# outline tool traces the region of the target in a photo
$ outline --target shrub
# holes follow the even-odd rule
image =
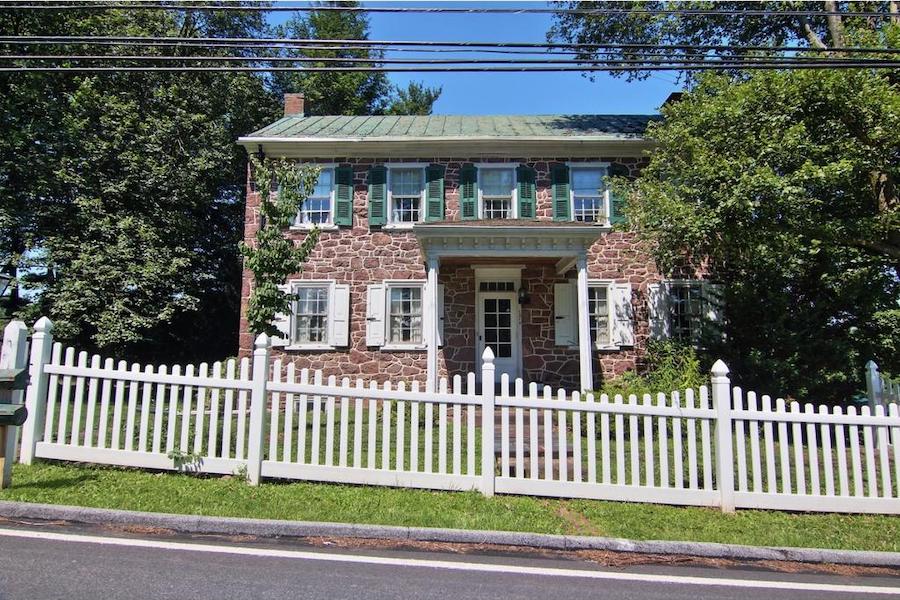
[[[668,341],[651,341],[648,345],[646,359],[647,370],[642,374],[632,371],[628,371],[606,383],[600,391],[612,397],[616,394],[622,394],[624,398],[631,394],[641,396],[646,393],[654,395],[659,392],[668,392],[690,388],[695,388],[708,383],[708,374],[701,363],[696,350],[690,346],[667,340]]]

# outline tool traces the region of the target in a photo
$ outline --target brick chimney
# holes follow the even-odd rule
[[[284,116],[295,115],[304,116],[304,93],[286,93],[284,96]]]

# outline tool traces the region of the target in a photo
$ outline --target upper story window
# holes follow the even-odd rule
[[[334,189],[334,169],[330,167],[321,168],[318,180],[310,196],[304,201],[297,219],[298,224],[314,225],[328,224],[332,223],[332,212]]]
[[[390,167],[388,172],[390,200],[390,223],[413,223],[421,221],[423,216],[423,201],[425,190],[425,172],[424,167],[411,166]]]
[[[596,223],[606,223],[608,219],[607,200],[607,194],[604,182],[607,170],[603,167],[572,167],[571,172],[571,181],[573,208],[573,218],[577,221]]]
[[[479,169],[478,176],[481,200],[481,212],[480,217],[484,219],[515,219],[514,204],[516,182],[514,168],[500,168],[488,167]]]

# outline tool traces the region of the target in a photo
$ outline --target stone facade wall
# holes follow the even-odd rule
[[[485,162],[485,159],[423,158],[400,160],[323,158],[314,162],[354,165],[354,187],[353,226],[323,232],[303,272],[296,277],[306,279],[328,279],[351,285],[350,346],[333,351],[274,351],[300,368],[323,369],[326,375],[348,376],[381,381],[394,377],[425,380],[426,351],[384,351],[366,346],[365,334],[367,285],[386,279],[426,279],[426,272],[417,241],[409,229],[368,229],[367,183],[369,167],[386,162],[437,162],[445,165],[445,215],[448,220],[459,220],[458,171],[465,162]],[[648,335],[646,291],[649,284],[661,279],[651,259],[631,233],[615,232],[604,235],[589,251],[589,277],[633,284],[636,344],[633,350],[595,353],[595,383],[638,366]],[[532,301],[522,307],[523,370],[526,380],[578,388],[578,349],[554,345],[553,284],[564,280],[551,265],[527,262],[522,275]],[[445,285],[444,346],[439,353],[441,375],[463,373],[475,369],[475,275],[470,266],[442,265],[438,280]],[[583,159],[553,158],[498,159],[497,163],[528,164],[537,170],[537,218],[552,219],[549,168],[553,162],[577,162]],[[250,273],[244,270],[239,352],[244,356],[252,350],[252,338],[245,316],[251,288]],[[250,242],[257,230],[259,197],[248,188],[245,239]],[[595,160],[625,165],[636,176],[643,163],[636,157],[602,157]],[[285,234],[300,243],[307,232],[293,229]]]

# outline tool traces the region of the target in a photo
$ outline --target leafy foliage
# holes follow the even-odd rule
[[[606,383],[601,391],[611,397],[618,393],[627,398],[631,393],[641,397],[645,394],[655,395],[660,392],[667,393],[676,390],[695,389],[708,383],[707,369],[703,364],[696,350],[692,347],[672,341],[650,341],[643,363],[645,371],[642,375],[634,371],[628,371]]]
[[[660,143],[642,177],[634,182],[615,182],[628,197],[627,210],[631,223],[654,243],[655,252],[663,267],[671,267],[686,255],[709,257],[718,277],[726,284],[727,343],[710,348],[757,389],[796,396],[801,399],[839,401],[850,397],[859,385],[864,364],[870,357],[889,371],[896,371],[899,330],[896,325],[900,284],[900,214],[895,182],[900,174],[900,93],[889,77],[866,71],[771,72],[756,73],[738,82],[721,75],[704,75],[686,99],[662,109],[666,120],[651,128],[650,135]]]
[[[403,115],[431,115],[432,106],[440,95],[441,89],[426,88],[422,83],[411,82],[406,89],[391,85],[385,73],[373,72],[281,72],[273,74],[273,82],[276,93],[303,92],[306,98],[307,115],[357,115],[380,114]],[[369,21],[366,13],[329,11],[313,11],[304,15],[296,15],[276,29],[276,35],[283,38],[332,40],[336,39],[367,40],[369,35]],[[305,63],[309,66],[353,66],[357,63],[334,61],[340,59],[370,60],[377,64],[384,56],[383,52],[365,47],[348,46],[336,49],[332,45],[314,49],[289,49],[282,52],[283,56],[330,59],[326,61]],[[358,2],[332,2],[327,4],[346,6],[359,6]]]
[[[316,226],[306,236],[301,244],[297,245],[284,235],[284,230],[292,224],[302,205],[313,189],[318,177],[318,169],[307,165],[300,165],[283,160],[260,159],[252,157],[252,168],[257,191],[260,198],[259,223],[253,244],[241,243],[240,250],[245,259],[246,268],[253,273],[254,278],[247,314],[250,330],[256,334],[263,333],[279,335],[273,323],[276,314],[290,312],[290,295],[279,288],[288,276],[300,272],[319,236],[319,230]],[[278,191],[273,194],[273,183]]]

